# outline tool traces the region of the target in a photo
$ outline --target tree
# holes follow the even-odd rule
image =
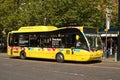
[[[106,10],[105,10],[108,5],[111,5],[112,7],[112,11],[111,22],[111,26],[115,26],[117,22],[118,9],[117,8],[117,0],[0,0],[0,17],[1,15],[0,22],[0,30],[2,30],[4,28],[11,30],[21,28],[19,27],[23,26],[46,25],[54,25],[60,27],[72,25],[81,25],[98,27],[99,28],[105,26],[106,22]]]

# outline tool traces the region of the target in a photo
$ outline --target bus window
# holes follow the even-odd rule
[[[39,37],[35,34],[30,34],[29,37],[29,42],[30,40],[29,44],[30,42],[30,47],[37,47],[37,37]]]
[[[51,47],[51,38],[45,37],[47,38],[44,38],[43,42],[43,46],[46,47]]]
[[[62,43],[61,44],[62,40],[60,37],[55,37],[57,38],[52,38],[52,47],[60,47]]]
[[[89,44],[90,48],[93,49],[97,50],[102,49],[103,44],[102,43],[100,36],[96,34],[86,34]]]
[[[29,46],[29,38],[27,34],[19,34],[19,45],[22,46]]]
[[[65,43],[65,47],[68,48],[75,47],[75,34],[66,34],[64,38],[66,39],[64,39]]]
[[[19,44],[19,36],[16,34],[10,34],[9,37],[9,46],[18,46]]]
[[[13,46],[13,37],[11,33],[9,36],[9,46]]]
[[[19,40],[19,36],[16,34],[10,34],[9,38],[10,40],[9,41],[9,45],[12,46],[18,46],[19,45],[19,41],[17,40]],[[13,37],[13,35],[14,35],[14,36]]]
[[[82,35],[76,35],[76,48],[87,49],[89,49],[87,47],[87,43],[85,39]]]
[[[40,39],[38,41],[40,42],[38,43],[40,47],[45,47],[45,48],[49,47],[47,48],[51,47],[51,40],[50,36],[49,36],[46,34],[40,34],[38,39]]]

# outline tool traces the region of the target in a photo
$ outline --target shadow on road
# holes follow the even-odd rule
[[[101,63],[103,61],[99,60],[95,60],[91,61],[84,62],[76,61],[64,61],[63,63],[78,64],[92,64]],[[52,59],[48,59],[36,58],[28,58],[24,60],[28,60],[37,61],[50,62],[57,62],[57,61]],[[18,57],[10,57],[10,59],[18,59],[23,60]]]
[[[92,64],[101,63],[103,61],[98,60],[95,60],[91,61],[84,62],[76,61],[65,61],[66,63],[79,64]]]

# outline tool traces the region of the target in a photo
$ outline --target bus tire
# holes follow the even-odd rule
[[[23,51],[21,51],[20,56],[21,59],[25,60],[26,58],[26,53]]]
[[[56,55],[56,61],[60,63],[63,63],[64,62],[64,58],[63,54],[59,53]]]

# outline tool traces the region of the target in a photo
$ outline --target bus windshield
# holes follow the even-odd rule
[[[89,45],[92,50],[98,50],[102,49],[102,41],[100,37],[100,35],[96,34],[86,34],[87,40],[88,38]]]

